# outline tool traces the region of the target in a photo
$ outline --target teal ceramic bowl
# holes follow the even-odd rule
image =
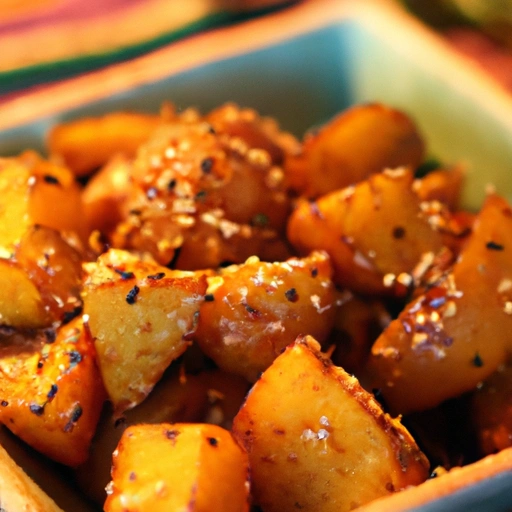
[[[0,154],[14,154],[28,147],[43,150],[45,133],[55,122],[122,109],[157,111],[163,100],[170,100],[181,108],[193,105],[205,111],[228,101],[233,101],[276,118],[284,128],[300,136],[312,126],[321,124],[341,110],[355,103],[381,101],[404,110],[414,118],[425,137],[430,155],[448,163],[463,161],[468,165],[468,177],[464,192],[464,206],[476,209],[480,206],[487,185],[493,184],[497,191],[512,200],[512,101],[505,92],[469,62],[456,55],[436,36],[386,2],[348,2],[329,0],[314,0],[271,16],[273,20],[261,20],[230,29],[226,37],[216,32],[189,43],[196,53],[202,49],[206,52],[212,44],[218,46],[204,62],[172,66],[172,48],[166,49],[159,59],[169,58],[169,70],[164,64],[155,75],[153,64],[146,67],[147,59],[136,63],[139,77],[113,88],[105,81],[105,93],[91,95],[78,91],[73,102],[60,101],[58,88],[16,100],[4,106],[4,112],[14,112],[16,107],[33,106],[33,117],[21,116],[0,131]],[[505,471],[412,510],[426,512],[512,511],[512,470]],[[111,69],[110,74],[94,74],[84,83],[99,82],[116,71]],[[51,98],[55,96],[55,109],[38,103],[39,98]],[[119,73],[127,73],[136,68],[132,64],[119,68]],[[67,83],[67,89],[80,88],[81,81]]]

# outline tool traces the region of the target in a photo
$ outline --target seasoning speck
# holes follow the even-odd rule
[[[398,226],[393,229],[392,234],[393,238],[398,239],[403,239],[405,235],[406,231],[405,230],[402,226]]]
[[[148,274],[147,279],[154,280],[159,280],[166,276],[164,272],[158,272],[160,273],[149,275]]]
[[[136,301],[137,296],[140,290],[138,286],[136,284],[128,293],[126,297],[126,302],[131,305],[135,303]]]
[[[207,438],[207,439],[210,445],[214,447],[218,446],[218,441],[217,439],[213,437],[212,437]]]
[[[207,302],[213,302],[214,300],[214,295],[212,294],[206,294],[204,297],[204,301]]]
[[[124,271],[120,269],[114,268],[114,271],[118,274],[120,275],[122,280],[127,280],[131,279],[135,277],[134,273],[129,271]]]
[[[47,398],[50,400],[54,398],[58,390],[58,386],[56,384],[52,384],[50,390],[47,395]]]
[[[482,367],[484,364],[484,363],[481,357],[477,351],[473,359],[473,365],[478,368]]]
[[[200,165],[201,165],[201,169],[203,173],[207,174],[210,173],[213,167],[213,162],[214,164],[213,158],[209,157],[208,157],[204,159],[203,159]]]
[[[487,249],[500,251],[504,250],[504,246],[495,242],[491,241],[486,244]]]
[[[6,400],[2,400],[0,403],[1,406],[4,407],[8,406],[9,404]]]
[[[59,185],[60,183],[57,177],[56,177],[52,175],[44,175],[43,178],[46,183],[51,184]]]
[[[29,407],[31,412],[37,416],[42,416],[44,413],[44,404],[43,406],[36,404],[31,404]]]
[[[291,288],[285,292],[285,295],[288,301],[292,302],[296,302],[300,299],[299,298],[298,294],[295,288]]]

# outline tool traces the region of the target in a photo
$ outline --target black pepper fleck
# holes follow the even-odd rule
[[[311,275],[313,278],[317,277],[318,273],[318,268],[315,267],[311,269]]]
[[[43,406],[36,404],[30,404],[29,408],[31,412],[37,416],[42,416],[44,413],[44,404]]]
[[[131,305],[135,303],[136,301],[137,296],[140,290],[138,286],[136,284],[128,293],[126,296],[126,302]]]
[[[54,398],[58,390],[58,386],[56,384],[52,384],[50,390],[47,395],[47,398],[50,400]]]
[[[292,302],[296,302],[300,299],[299,298],[298,294],[295,288],[291,288],[285,292],[285,295],[288,301]]]
[[[203,173],[207,174],[210,173],[213,167],[213,162],[214,164],[213,158],[209,157],[208,157],[204,159],[203,159],[200,165],[201,165],[201,169]]]
[[[503,250],[504,250],[504,246],[495,242],[491,241],[486,244],[487,249],[500,251]]]
[[[218,439],[212,437],[208,437],[207,439],[210,445],[214,447],[217,447],[218,445]]]
[[[79,405],[77,405],[73,411],[71,418],[71,420],[74,424],[75,423],[79,420],[82,415],[83,411],[81,406]]]
[[[114,268],[114,271],[118,274],[120,275],[122,280],[126,280],[133,279],[135,276],[136,275],[132,272],[128,271],[124,271],[120,269]]]
[[[175,179],[171,179],[168,185],[168,189],[170,190],[174,189],[177,183],[177,180]]]
[[[405,230],[402,226],[398,226],[394,228],[392,232],[393,238],[398,239],[403,239],[405,236],[406,231]]]
[[[179,431],[175,430],[166,430],[164,433],[167,439],[172,440],[170,441],[175,441],[178,436],[180,433]]]
[[[149,275],[148,274],[147,279],[154,280],[159,280],[166,276],[164,272],[160,272],[160,273]]]
[[[44,175],[43,178],[46,183],[51,184],[60,185],[58,178],[52,175]]]
[[[481,357],[477,351],[473,359],[473,364],[474,366],[479,368],[483,366],[484,364],[484,363]]]
[[[4,407],[8,406],[9,404],[6,400],[2,400],[0,403],[1,406]]]
[[[259,311],[248,304],[244,304],[246,311],[254,317],[260,317],[261,315],[260,311]]]
[[[212,294],[206,294],[204,297],[205,302],[213,302],[214,300],[214,295]]]
[[[72,366],[79,364],[82,360],[82,356],[80,352],[74,350],[69,352],[70,362]]]

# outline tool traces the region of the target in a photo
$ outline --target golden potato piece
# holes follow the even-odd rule
[[[124,431],[130,426],[144,423],[148,424],[186,422],[201,422],[217,424],[229,429],[232,421],[244,399],[249,384],[242,378],[216,370],[204,372],[197,375],[181,375],[179,371],[172,370],[164,375],[146,399],[141,404],[125,412],[121,418],[116,418],[110,407],[105,410],[94,437],[88,460],[75,470],[77,481],[81,489],[98,503],[102,505],[106,498],[105,488],[109,481],[113,453]]]
[[[206,289],[206,277],[172,271],[154,264],[143,262],[123,251],[110,250],[93,263],[83,265],[87,275],[84,285],[84,311],[89,317],[89,324],[95,343],[100,368],[107,391],[117,414],[138,404],[146,397],[170,363],[185,351],[190,342],[184,336],[191,335],[196,323],[196,317]]]
[[[456,166],[452,168],[435,170],[431,172],[424,177],[416,180],[413,185],[414,190],[422,201],[438,201],[447,206],[453,211],[457,210],[459,206],[459,201],[466,172],[462,166]]]
[[[40,489],[14,461],[7,453],[1,445],[0,447],[0,502],[2,509],[7,512],[13,511],[48,512],[63,512],[51,498]]]
[[[284,184],[282,169],[273,165],[269,156],[264,150],[250,147],[238,137],[216,133],[204,119],[192,122],[174,122],[161,127],[139,151],[132,167],[130,194],[125,206],[125,215],[110,237],[112,247],[150,252],[160,264],[191,270],[218,266],[224,262],[240,263],[255,254],[269,260],[276,245],[279,256],[288,255],[284,234],[290,203]]]
[[[387,168],[395,168],[401,166],[417,167],[422,161],[424,156],[424,146],[421,136],[411,119],[401,112],[381,104],[369,104],[352,107],[340,114],[315,133],[306,137],[301,155],[288,157],[285,163],[285,170],[291,186],[301,194],[311,198],[315,198],[338,189],[346,187],[367,179],[370,174],[380,172]]]
[[[121,153],[127,156],[134,156],[138,147],[147,140],[156,127],[162,122],[159,116],[125,112],[114,112],[101,117],[92,118],[85,118],[55,126],[50,132],[48,138],[48,147],[51,155],[57,157],[78,176],[86,175],[97,168],[103,165],[115,154]]]
[[[402,168],[373,175],[359,185],[328,194],[313,202],[301,202],[291,216],[288,225],[288,239],[303,254],[315,249],[324,249],[331,257],[335,271],[334,278],[337,283],[363,294],[403,294],[411,282],[410,275],[400,275],[411,273],[425,253],[437,253],[442,247],[442,236],[431,228],[427,219],[421,216],[420,201],[412,190],[413,177],[409,170]]]
[[[0,324],[21,328],[39,328],[71,318],[81,309],[80,289],[81,285],[81,257],[77,251],[66,243],[55,230],[41,226],[32,226],[27,229],[14,249],[14,253],[10,259],[0,259],[0,282],[3,292],[0,298]]]
[[[310,511],[339,512],[351,510],[381,496],[421,483],[427,478],[428,463],[408,432],[398,421],[389,417],[371,395],[362,389],[357,380],[340,368],[333,366],[319,351],[319,344],[309,336],[299,339],[274,361],[254,386],[234,421],[233,430],[234,436],[247,450],[250,461],[254,500],[267,512],[301,509]]]
[[[383,333],[373,346],[368,373],[373,376],[373,386],[380,388],[387,402],[395,412],[403,413],[431,408],[445,400],[470,390],[493,373],[504,361],[511,346],[509,333],[512,329],[512,210],[506,201],[496,196],[489,196],[474,224],[474,230],[452,270],[428,284],[427,291],[411,302]]]
[[[104,509],[107,512],[133,512],[141,510],[150,510],[154,512],[164,512],[184,510],[195,512],[225,511],[240,512],[248,511],[249,478],[247,455],[236,443],[229,432],[217,426],[202,424],[160,424],[133,426],[126,430],[113,457],[112,482],[109,487]]]
[[[14,327],[29,328],[38,328],[51,324],[51,316],[45,308],[40,292],[32,281],[27,273],[15,262],[9,259],[0,259],[0,285],[2,292],[0,295],[0,324]]]
[[[36,153],[28,152],[17,158],[0,159],[0,247],[11,250],[12,246],[17,243],[29,227],[35,225],[40,225],[52,228],[58,231],[75,231],[80,237],[85,237],[86,229],[82,212],[81,192],[72,175],[67,169],[42,160]]]
[[[89,447],[98,421],[105,396],[103,385],[95,360],[93,341],[86,327],[79,318],[60,328],[56,334],[48,328],[35,338],[16,331],[2,341],[0,353],[0,397],[0,421],[15,434],[35,449],[56,461],[69,466],[76,466],[87,460]]]
[[[108,233],[114,229],[117,223],[123,219],[123,206],[130,193],[131,184],[130,180],[131,162],[125,157],[119,155],[110,160],[102,169],[90,179],[83,191],[82,197],[84,208],[84,213],[88,227],[92,230],[98,230],[104,233]]]
[[[203,351],[223,369],[254,381],[299,334],[313,334],[321,342],[325,341],[331,330],[334,322],[336,294],[331,279],[332,270],[329,258],[325,253],[315,252],[303,259],[293,258],[281,263],[266,263],[252,257],[244,264],[227,268],[218,276],[209,278],[209,289],[201,306],[198,327],[194,337]]]

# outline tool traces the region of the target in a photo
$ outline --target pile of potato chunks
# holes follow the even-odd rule
[[[57,125],[48,136],[49,160],[31,152],[0,160],[0,336],[0,423],[47,458],[72,468],[81,491],[109,512],[190,510],[339,511],[356,509],[376,499],[422,483],[437,464],[466,463],[509,446],[512,438],[512,376],[508,361],[512,347],[512,208],[500,195],[489,194],[479,213],[460,210],[458,200],[465,174],[461,167],[438,168],[419,178],[425,156],[424,142],[412,120],[393,108],[377,104],[355,106],[300,141],[257,112],[228,103],[203,116],[195,108],[178,111],[167,103],[158,116],[119,113]],[[436,436],[453,421],[450,406],[470,419],[476,453],[469,454]],[[402,423],[401,416],[418,436],[416,440]]]

